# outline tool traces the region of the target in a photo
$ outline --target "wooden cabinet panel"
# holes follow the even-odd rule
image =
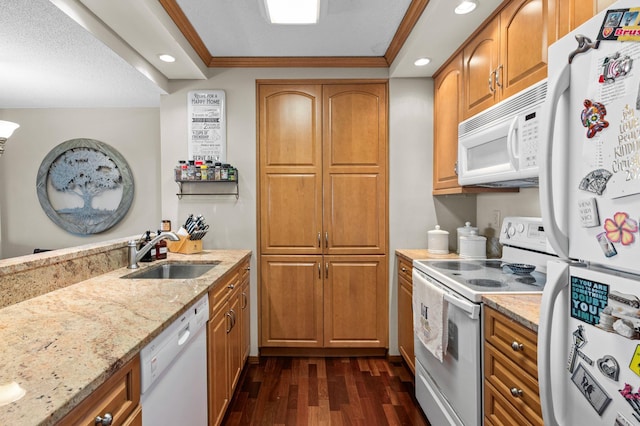
[[[261,248],[263,254],[318,254],[322,252],[320,237],[320,233],[322,229],[322,183],[320,174],[268,173],[262,177],[260,184],[262,189],[261,202]]]
[[[468,118],[493,105],[496,101],[498,96],[494,79],[496,71],[499,65],[500,43],[499,37],[500,33],[499,20],[495,19],[488,22],[486,26],[472,39],[466,44],[463,50],[464,72],[464,100],[463,119]]]
[[[228,337],[229,365],[229,381],[231,389],[235,389],[239,379],[242,368],[242,355],[241,351],[242,347],[241,322],[241,297],[240,286],[233,291],[228,303],[227,311],[230,315],[229,319],[231,323],[229,328]],[[228,396],[231,398],[233,392]]]
[[[555,27],[552,27],[549,44],[565,35],[601,11],[606,9],[616,0],[549,0],[549,22],[555,23]]]
[[[209,411],[209,425],[220,425],[231,396],[229,392],[230,387],[229,376],[229,367],[228,334],[231,324],[230,314],[223,308],[216,311],[207,324],[207,341],[208,351],[207,355],[208,369],[208,389]]]
[[[532,331],[513,321],[496,311],[490,308],[486,308],[484,321],[485,327],[485,338],[487,342],[503,352],[517,365],[533,377],[537,377],[537,335]]]
[[[484,357],[485,392],[485,415],[495,425],[525,424],[530,425],[543,425],[537,375],[537,337],[534,332],[519,324],[493,309],[485,306],[484,310],[485,334]]]
[[[386,183],[387,155],[387,117],[386,84],[337,84],[323,86],[323,139],[324,161],[323,171],[324,205],[325,254],[384,254],[386,250],[387,187]]]
[[[324,347],[387,347],[387,327],[388,322],[386,284],[386,256],[325,256],[324,315]]]
[[[399,274],[398,281],[398,339],[399,351],[409,366],[412,372],[415,373],[414,335],[413,322],[412,293],[412,284]]]
[[[241,364],[243,367],[249,356],[251,344],[250,329],[250,284],[249,265],[248,262],[243,266],[245,272],[241,288],[241,329],[242,357]]]
[[[328,183],[325,187],[327,192],[324,211],[326,227],[325,235],[327,247],[324,251],[328,254],[377,254],[384,253],[386,242],[386,223],[385,208],[386,204],[385,183],[379,174],[348,174],[342,173],[330,176]]]
[[[500,99],[505,99],[547,77],[547,60],[548,36],[547,21],[549,12],[547,8],[548,0],[511,0],[500,14],[500,65],[498,69],[499,75],[496,77]]]
[[[290,347],[294,346],[311,347],[321,347],[323,342],[322,329],[323,307],[322,272],[321,268],[322,256],[262,256],[261,264],[260,293],[261,304],[260,321],[262,346],[275,346]]]
[[[61,420],[57,424],[61,426],[72,425],[85,426],[94,426],[97,415],[103,417],[107,412],[113,416],[113,425],[135,421],[139,409],[140,395],[140,360],[137,356],[123,366]]]
[[[322,230],[322,85],[260,85],[258,90],[259,96],[259,122],[260,210],[261,254],[301,254],[320,253],[319,236]]]
[[[458,142],[458,123],[462,121],[463,89],[462,75],[463,71],[463,55],[458,53],[445,68],[434,77],[434,150],[433,173],[433,187],[434,191],[452,188],[458,188],[457,164]]]

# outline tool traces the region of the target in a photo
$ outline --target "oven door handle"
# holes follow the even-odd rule
[[[468,302],[454,295],[449,293],[444,293],[444,300],[453,305],[459,308],[465,312],[473,321],[479,318],[480,310],[480,305]]]

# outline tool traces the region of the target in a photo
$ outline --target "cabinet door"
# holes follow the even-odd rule
[[[438,190],[458,187],[458,178],[456,170],[458,146],[458,125],[462,118],[462,106],[463,102],[462,89],[462,54],[458,54],[434,79],[434,139],[433,186],[434,190]]]
[[[555,28],[552,27],[551,38],[549,44],[565,35],[592,17],[599,12],[610,6],[616,0],[549,0],[549,23],[555,23]]]
[[[324,347],[371,347],[382,348],[387,347],[388,333],[388,311],[387,270],[386,256],[324,256],[325,287],[324,292]]]
[[[320,236],[322,229],[322,108],[321,99],[322,87],[318,85],[275,85],[265,84],[258,87],[260,193],[260,232],[261,254],[304,254],[321,253]]]
[[[387,205],[387,84],[339,84],[323,86],[323,93],[324,207],[324,236],[325,254],[382,254],[386,253]]]
[[[230,398],[229,390],[230,386],[229,379],[229,364],[228,335],[231,325],[231,319],[225,303],[221,308],[214,312],[212,317],[207,324],[207,340],[208,352],[207,356],[208,368],[208,388],[209,410],[209,425],[217,425],[221,424],[226,409]]]
[[[241,333],[242,355],[241,364],[243,367],[250,353],[251,340],[250,335],[250,277],[247,263],[246,275],[243,278],[241,289]]]
[[[412,285],[405,279],[401,275],[398,278],[398,339],[399,351],[409,366],[412,372],[415,373],[414,339],[413,320],[412,297]]]
[[[547,52],[548,44],[547,40],[548,0],[511,0],[500,13],[500,41],[501,49],[498,69],[497,84],[501,90],[500,97],[504,99],[522,90],[543,79],[547,76]]]
[[[232,394],[239,379],[242,368],[241,359],[242,359],[241,342],[241,292],[239,287],[232,294],[227,305],[231,323],[228,334],[229,362],[229,381],[230,385],[229,394],[231,398]]]
[[[464,72],[464,100],[463,119],[466,119],[493,105],[498,98],[497,89],[494,79],[494,73],[497,69],[499,64],[500,42],[499,38],[500,34],[499,19],[495,18],[487,23],[483,29],[465,45],[463,50]]]
[[[282,347],[322,347],[322,309],[323,303],[321,267],[322,256],[262,256],[260,274],[260,325],[261,346]]]

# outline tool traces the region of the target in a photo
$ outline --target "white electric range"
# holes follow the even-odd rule
[[[503,220],[499,239],[503,246],[502,259],[475,260],[469,259],[413,260],[413,283],[414,341],[416,361],[416,397],[431,424],[444,424],[464,426],[482,425],[482,318],[481,301],[484,294],[542,293],[546,280],[546,262],[555,256],[546,238],[541,218],[528,217],[508,217]],[[440,317],[443,324],[443,351],[439,354],[423,341],[425,324],[429,324],[426,306],[431,306],[432,302],[423,299],[435,295],[441,295],[446,319]],[[531,266],[527,271],[520,270],[521,266]],[[513,273],[510,263],[518,273]],[[418,330],[423,332],[419,339]],[[442,362],[437,358],[442,355]]]

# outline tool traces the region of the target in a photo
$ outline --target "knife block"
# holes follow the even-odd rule
[[[198,253],[203,251],[202,240],[189,240],[189,236],[179,236],[180,240],[178,241],[167,241],[167,247],[170,252],[185,254],[191,254]]]

